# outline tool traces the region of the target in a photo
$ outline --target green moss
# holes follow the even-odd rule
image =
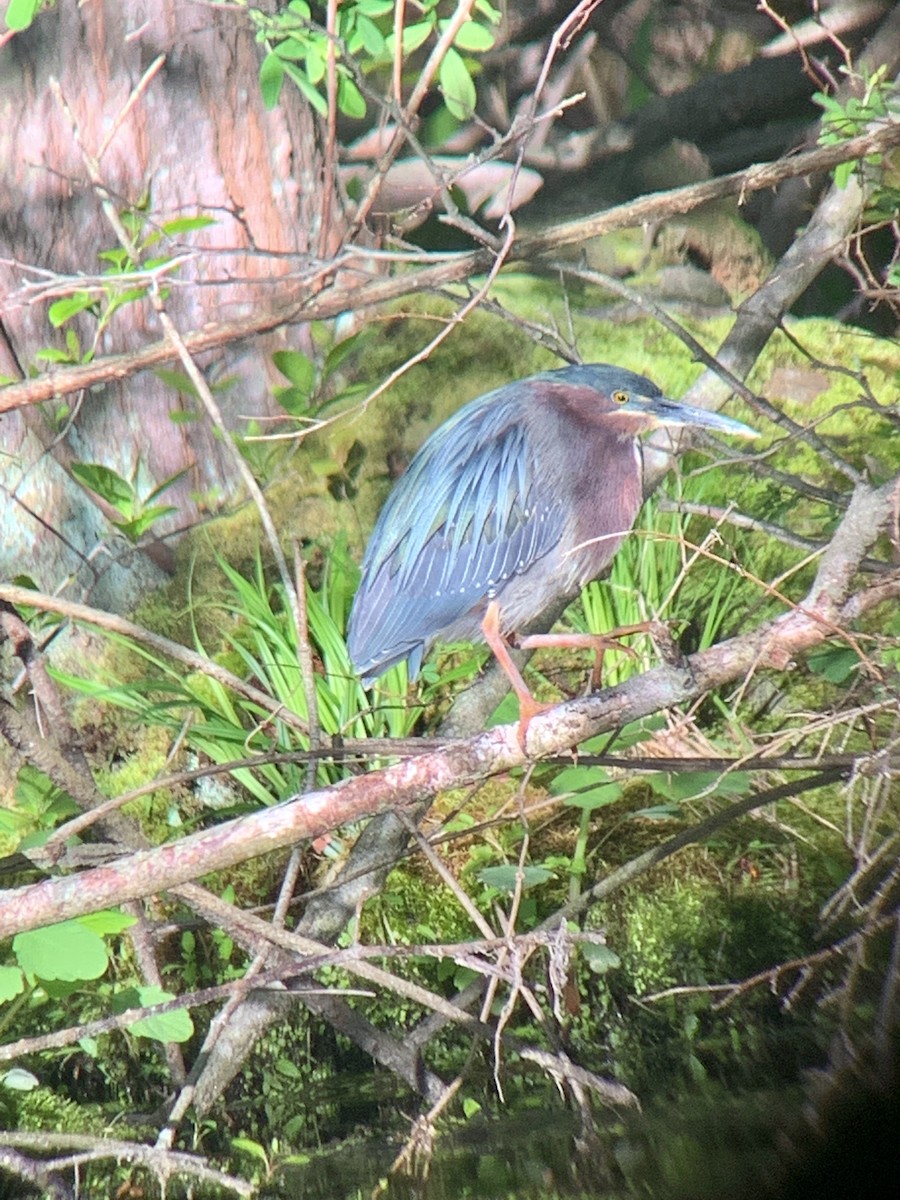
[[[17,1093],[15,1127],[25,1130],[102,1135],[106,1128],[106,1121],[99,1106],[67,1098],[45,1087],[29,1092]]]
[[[320,433],[305,438],[283,463],[267,490],[267,500],[285,545],[294,538],[305,546],[327,547],[341,531],[349,537],[351,550],[358,555],[392,484],[397,465],[408,459],[432,430],[465,402],[507,382],[561,364],[549,348],[536,344],[526,329],[490,312],[477,308],[422,362],[405,372],[362,412],[353,410]],[[703,370],[679,339],[645,318],[613,323],[569,310],[557,280],[508,271],[492,287],[491,297],[519,320],[570,332],[584,360],[611,361],[653,377],[669,395],[680,396]],[[178,551],[179,574],[163,603],[147,609],[146,618],[152,628],[174,625],[173,612],[188,612],[187,595],[213,597],[219,585],[215,556],[221,552],[237,565],[249,564],[264,541],[253,505],[247,505],[188,537]],[[750,381],[804,425],[857,399],[858,386],[844,375],[812,368],[787,338],[779,334],[769,343]],[[356,381],[373,389],[426,346],[459,308],[449,298],[425,296],[405,300],[377,322],[378,332],[356,364]],[[782,486],[733,467],[708,472],[704,461],[705,496],[738,498],[738,507],[811,536],[823,536],[834,515],[822,505],[801,499]],[[834,358],[836,339],[842,358],[865,365],[876,394],[883,394],[894,366],[888,346],[822,319],[792,323],[792,333],[824,362]],[[864,463],[874,444],[881,455],[886,427],[878,413],[856,408],[835,414],[824,424],[857,466]],[[762,580],[782,573],[803,554],[765,537],[728,534],[734,550]],[[781,454],[779,467],[826,486],[846,487],[804,445],[789,446]],[[355,443],[365,454],[351,500],[329,492],[329,470],[346,462]],[[685,316],[683,325],[711,349],[720,343],[732,323],[730,315],[703,320]],[[746,613],[765,596],[763,587],[748,585],[746,596],[734,604],[734,612]],[[199,613],[203,641],[213,638],[218,617]],[[701,596],[707,585],[702,569],[687,587]],[[579,298],[587,308],[600,294],[586,287]],[[797,594],[809,581],[809,571],[794,581]],[[688,474],[700,460],[691,456],[680,466]],[[803,390],[823,388],[811,402]],[[885,451],[885,470],[892,465],[893,452]]]

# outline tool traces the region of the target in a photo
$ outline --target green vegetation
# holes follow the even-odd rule
[[[585,910],[581,928],[604,935],[574,948],[568,971],[565,1040],[579,1063],[638,1092],[676,1099],[725,1084],[753,1095],[821,1060],[833,1023],[811,987],[788,1012],[763,984],[717,1007],[723,988],[808,954],[817,941],[818,911],[852,865],[840,833],[846,800],[835,790],[819,792],[813,812],[786,802],[658,865]],[[304,680],[294,620],[281,583],[271,575],[247,513],[195,538],[178,583],[146,607],[167,630],[189,630],[195,648],[265,691],[282,709],[280,717],[198,672],[186,672],[145,647],[113,638],[106,663],[80,675],[56,670],[55,677],[86,699],[80,720],[94,722],[102,705],[104,736],[128,750],[124,763],[99,777],[113,794],[139,781],[177,740],[191,763],[226,764],[255,755],[298,753],[295,761],[232,765],[228,787],[198,781],[161,790],[129,807],[153,837],[281,800],[306,787],[310,683],[322,736],[358,740],[433,732],[452,692],[475,673],[483,656],[458,647],[438,652],[414,689],[396,668],[369,698],[352,673],[343,639],[356,573],[347,538],[319,539],[304,546],[312,677]],[[367,904],[353,936],[385,946],[386,961],[400,976],[439,993],[466,986],[478,972],[427,948],[479,935],[462,897],[490,923],[504,910],[520,935],[535,931],[565,903],[697,820],[710,807],[729,805],[755,785],[746,770],[634,773],[589,763],[539,766],[527,778],[524,826],[517,815],[524,781],[517,773],[468,795],[443,796],[436,816],[449,815],[440,855],[453,887],[415,859],[396,865],[382,893]],[[777,488],[690,455],[665,493],[647,505],[606,581],[589,585],[562,624],[595,631],[661,618],[689,650],[707,647],[783,604],[761,582],[781,575],[780,592],[800,596],[810,573],[802,552],[699,514],[726,495],[775,522],[786,518]],[[268,1178],[305,1168],[309,1147],[345,1137],[360,1124],[389,1125],[401,1092],[373,1079],[365,1057],[313,1015],[298,1015],[268,1035],[229,1102],[229,1125],[214,1113],[197,1132],[203,1149]],[[223,931],[197,929],[170,905],[176,937],[166,970],[168,990],[145,988],[125,955],[114,966],[107,947],[125,928],[82,920],[17,938],[5,968],[8,1038],[126,1007],[145,1007],[241,976],[246,957]],[[864,684],[856,651],[839,642],[821,648],[770,711],[755,693],[712,695],[679,731],[655,718],[581,747],[582,754],[698,752],[740,757],[756,739],[796,725],[793,744],[814,751],[817,735],[805,727],[807,706],[839,715],[844,695],[858,704],[888,683]],[[64,1069],[52,1083],[3,1093],[10,1121],[27,1128],[55,1120],[89,1131],[116,1113],[139,1076],[146,1087],[156,1070],[139,1047],[143,1038],[175,1042],[197,1036],[183,1011],[82,1038],[82,1052],[105,1080],[94,1104],[75,1107]],[[493,381],[478,362],[477,346],[493,344],[495,318],[479,315],[468,327],[464,357],[453,342],[388,398],[406,445],[455,404]],[[348,434],[307,439],[300,457],[272,458],[274,504],[286,486],[284,471],[319,479],[319,500],[350,530],[386,488],[376,463],[391,448],[390,428],[382,424],[340,488],[329,485]],[[4,825],[10,849],[27,833],[44,837],[74,806],[30,767],[20,775],[20,803]],[[408,351],[409,321],[375,345],[363,336],[325,371],[335,390],[359,393],[366,381],[346,376],[356,346],[367,345],[366,366],[378,376]],[[879,427],[878,411],[843,412],[841,380],[805,417],[822,416],[850,460]],[[528,670],[549,697],[578,693],[591,671],[588,655],[542,652]],[[350,1002],[378,1027],[412,1035],[425,1012],[417,1003],[386,993]],[[313,358],[280,358],[288,408],[330,403]],[[546,1085],[509,1051],[502,1052],[506,1100],[539,1103]],[[468,1040],[450,1029],[425,1047],[426,1064],[446,1075],[465,1068]],[[469,1067],[463,1110],[473,1121],[493,1108],[491,1063]],[[606,654],[603,679],[610,685],[654,664],[650,641],[636,639],[637,656]],[[230,895],[259,896],[274,886],[279,860],[231,873]],[[547,1046],[546,1031],[520,1002],[505,1018],[517,1038]],[[800,353],[780,340],[758,367],[759,377],[778,380]],[[697,1147],[674,1133],[661,1170],[681,1179]],[[823,536],[833,518],[826,505],[809,503],[794,511],[804,534]],[[311,880],[344,855],[343,840],[333,836],[327,846],[303,852]],[[646,329],[631,327],[611,354],[641,368]],[[893,678],[900,660],[890,623],[871,659]],[[344,777],[347,767],[325,758],[314,769],[320,786]],[[354,977],[339,967],[318,974],[322,987],[354,988]],[[807,345],[820,345],[832,332],[822,321],[794,331]],[[818,469],[810,451],[799,446],[791,466],[800,478]],[[693,368],[670,355],[671,390],[682,387]],[[864,743],[850,718],[843,745]],[[129,1053],[110,1070],[113,1047],[125,1043]],[[356,424],[352,444],[367,445],[366,425]],[[879,446],[886,471],[896,467],[886,443]],[[235,530],[236,560],[221,532]],[[764,776],[769,787],[785,777],[773,769]],[[37,1082],[38,1057],[23,1062]]]
[[[303,239],[283,250],[274,223],[263,238],[233,176],[217,208],[153,198],[159,163],[130,194],[94,179],[113,140],[85,149],[74,195],[96,201],[116,231],[58,277],[34,263],[26,302],[47,317],[39,345],[18,356],[24,383],[51,375],[42,414],[25,425],[103,529],[53,594],[88,598],[109,565],[154,555],[173,564],[166,587],[144,595],[129,636],[113,618],[44,663],[85,611],[3,602],[1,868],[11,889],[46,878],[77,901],[101,875],[122,905],[19,932],[0,948],[0,1121],[7,1136],[46,1133],[31,1165],[55,1151],[49,1134],[165,1141],[172,1099],[175,1143],[269,1195],[356,1196],[425,1188],[437,1135],[448,1152],[431,1173],[450,1196],[707,1197],[759,1193],[784,1115],[801,1108],[804,1073],[830,1063],[826,1083],[850,1080],[855,1115],[890,1075],[896,1046],[899,613],[895,607],[813,613],[827,639],[792,662],[760,637],[735,682],[588,740],[559,756],[486,775],[439,742],[428,781],[414,777],[422,744],[442,737],[457,697],[490,667],[484,647],[437,645],[413,683],[401,665],[364,690],[350,663],[344,637],[362,549],[395,478],[430,431],[467,400],[567,360],[608,361],[650,376],[676,398],[700,377],[696,346],[720,347],[773,262],[736,200],[720,199],[648,238],[646,224],[570,251],[606,271],[606,289],[558,261],[517,258],[511,190],[528,144],[547,181],[587,145],[581,174],[604,173],[612,156],[562,95],[626,68],[578,50],[574,26],[525,52],[502,39],[521,14],[487,3],[293,0],[264,12],[241,0],[226,12],[259,60],[256,120],[277,131],[258,145],[334,186],[303,211]],[[752,450],[702,444],[679,458],[626,537],[608,578],[589,584],[558,626],[594,635],[641,624],[597,663],[589,651],[539,651],[525,669],[537,698],[557,702],[670,666],[800,608],[855,494],[898,476],[897,342],[826,318],[795,320],[784,309],[779,327],[728,410],[764,431]],[[365,208],[388,177],[340,175],[347,162],[383,159],[398,130],[429,177],[427,207],[440,236],[496,253],[496,276],[433,273],[428,292],[364,310],[334,281],[386,279],[396,297],[430,252],[408,240],[413,216]],[[152,474],[146,438],[116,470],[78,424],[122,365],[87,381],[80,372],[115,352],[120,331],[171,340],[137,376],[163,389],[163,414],[190,453]],[[276,263],[262,377],[274,403],[243,406],[245,374],[216,375],[220,341],[164,322],[177,287],[222,286],[266,252]],[[226,1192],[113,1148],[105,1161],[84,1159],[83,1195],[186,1197]],[[857,95],[817,92],[824,146],[897,118],[887,69],[852,70]],[[891,254],[854,268],[888,292],[898,285],[895,170],[888,154],[837,168],[836,183],[874,180],[867,218],[891,233]],[[673,310],[683,333],[623,305],[617,277],[654,292],[670,267],[692,269],[708,268],[713,300]],[[675,139],[619,173],[657,171],[659,188],[711,173],[705,152]],[[203,874],[189,852],[285,817],[286,837],[219,860],[240,864]],[[212,416],[226,470],[187,506],[192,434]],[[388,788],[342,826],[331,814],[393,764],[414,779],[419,812]],[[656,14],[640,17],[620,100],[644,101]],[[241,1069],[208,1108],[185,1086],[190,1070],[220,1053]],[[499,221],[458,190],[470,165],[504,168]],[[4,16],[30,70],[40,43],[39,0],[12,0]],[[201,37],[150,66],[116,118],[125,129],[164,66],[198,53]],[[891,589],[896,529],[873,546],[857,574]],[[127,873],[182,853],[181,874],[138,888]],[[3,496],[65,540],[67,518],[30,510],[35,498],[5,486]],[[229,217],[253,254],[204,243]],[[291,820],[306,804],[329,834],[301,841]],[[299,315],[339,312],[330,291],[348,299],[340,317],[290,328]],[[261,1035],[247,1058],[234,1037],[253,1018]],[[379,148],[351,158],[361,121]],[[516,719],[509,695],[486,724]],[[527,69],[530,90],[514,94],[512,69]],[[190,532],[169,544],[182,503]],[[303,190],[309,181],[286,171],[278,186]],[[853,1047],[852,1063],[828,1058],[835,1044]],[[409,1126],[440,1097],[439,1116]],[[156,366],[177,345],[179,368]]]

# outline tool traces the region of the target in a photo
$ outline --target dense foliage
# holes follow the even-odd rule
[[[63,181],[44,253],[6,212],[9,344],[0,402],[10,419],[8,546],[0,556],[3,760],[0,837],[9,891],[0,897],[0,1125],[7,1194],[71,1195],[77,1155],[80,1195],[348,1194],[432,1181],[433,1194],[757,1195],[821,1181],[824,1133],[872,1113],[869,1148],[885,1158],[897,1059],[897,742],[900,663],[896,511],[900,473],[897,341],[896,12],[806,49],[762,47],[793,12],[729,24],[715,5],[442,3],[246,6],[136,21],[141,5],[66,11],[21,0],[8,6],[2,54],[36,80],[29,116],[48,131],[40,172]],[[603,694],[547,717],[537,762],[516,743],[514,698],[496,690],[484,647],[438,645],[415,684],[397,666],[367,692],[354,674],[344,639],[361,549],[395,477],[430,430],[468,398],[563,361],[609,361],[649,375],[669,394],[720,405],[761,430],[753,448],[694,447],[676,460],[645,450],[648,502],[606,579],[590,584],[559,622],[577,633],[652,624],[603,660]],[[242,123],[259,178],[227,156],[242,140],[218,124],[216,170],[152,154],[154,113],[188,95],[214,120]],[[749,163],[785,156],[810,129],[836,172],[792,204],[787,184],[772,198]],[[540,650],[526,668],[537,698],[577,702],[596,677],[585,652]],[[79,102],[54,80],[59,45],[76,45],[93,68]],[[65,556],[20,553],[32,516]],[[222,312],[182,307],[216,293]]]

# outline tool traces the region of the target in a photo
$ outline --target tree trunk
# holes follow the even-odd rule
[[[97,255],[119,245],[87,166],[88,157],[99,158],[99,175],[117,213],[141,213],[138,241],[165,222],[202,213],[216,221],[207,228],[160,240],[147,249],[148,257],[187,251],[188,259],[175,275],[165,306],[181,331],[240,316],[299,294],[298,257],[318,252],[321,212],[329,211],[329,234],[339,236],[339,206],[324,207],[316,119],[295,89],[285,88],[277,108],[265,111],[257,79],[260,54],[246,13],[167,1],[150,5],[137,0],[101,0],[87,5],[60,4],[41,13],[27,32],[14,37],[0,52],[0,374],[12,380],[47,366],[34,355],[47,347],[65,350],[67,329],[77,331],[81,353],[95,345],[97,354],[128,352],[163,333],[146,297],[121,306],[99,338],[97,317],[86,311],[58,330],[48,321],[48,305],[59,296],[36,291],[52,274],[98,276],[111,265]],[[110,539],[109,508],[76,482],[69,471],[73,462],[100,463],[135,483],[142,496],[179,471],[187,473],[159,499],[178,510],[153,530],[168,533],[191,524],[234,489],[229,461],[207,420],[183,419],[196,406],[193,397],[148,372],[127,381],[83,394],[65,415],[53,403],[0,416],[0,575],[28,572],[45,591],[74,581],[75,597],[121,612],[158,578],[166,555],[133,551],[118,534]],[[218,397],[229,428],[240,428],[243,417],[271,414],[272,350],[298,343],[299,329],[283,329],[202,362],[210,380],[235,379]],[[133,96],[146,72],[146,86]]]

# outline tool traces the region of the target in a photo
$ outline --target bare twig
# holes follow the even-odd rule
[[[294,714],[285,710],[266,693],[248,683],[208,658],[124,618],[71,601],[37,592],[14,585],[0,584],[0,599],[15,605],[56,613],[74,621],[94,626],[114,635],[133,640],[181,664],[191,671],[200,671],[283,719],[293,727],[307,733],[307,724]]]
[[[360,202],[348,235],[351,240],[364,225],[375,202],[384,177],[404,144],[407,129],[414,126],[418,112],[447,52],[452,46],[462,25],[469,19],[474,0],[458,0],[456,10],[445,24],[413,88],[408,100],[401,110],[399,122],[394,130],[388,145],[378,162],[374,173]],[[397,38],[396,56],[401,55],[402,31],[402,6],[398,5],[395,11],[395,34]],[[395,91],[400,100],[396,58],[394,71]]]
[[[512,247],[508,262],[526,261],[558,252],[561,248],[619,229],[633,227],[686,212],[713,199],[771,188],[785,180],[886,151],[900,143],[900,121],[837,145],[825,146],[806,153],[667,192],[653,194],[587,217],[553,226],[536,235],[522,236]],[[482,249],[450,256],[436,265],[349,289],[337,286],[311,298],[300,308],[293,303],[234,322],[208,326],[183,335],[184,346],[192,354],[199,354],[250,336],[268,332],[284,324],[310,322],[392,301],[402,296],[432,290],[489,270],[495,255]],[[36,404],[106,382],[123,379],[176,358],[177,350],[165,339],[132,353],[101,357],[89,364],[57,369],[39,377],[0,389],[0,412]]]
[[[210,1167],[203,1158],[192,1154],[158,1149],[136,1142],[96,1137],[87,1134],[46,1132],[4,1131],[3,1140],[6,1145],[34,1151],[43,1155],[50,1150],[69,1151],[64,1155],[51,1159],[42,1159],[39,1165],[47,1175],[87,1163],[111,1159],[142,1166],[156,1173],[161,1180],[174,1176],[185,1176],[203,1184],[223,1188],[240,1196],[251,1197],[256,1193],[256,1185]]]
[[[523,764],[527,759],[512,724],[417,758],[300,797],[153,850],[143,851],[72,878],[55,879],[0,895],[0,937],[167,888],[306,837],[318,837],[340,825],[391,808],[413,806],[439,792]],[[535,757],[558,752],[596,734],[665,707],[692,699],[725,682],[745,677],[749,669],[769,663],[783,666],[826,637],[849,617],[900,593],[900,579],[894,578],[852,595],[849,589],[860,559],[894,513],[900,478],[879,489],[859,488],[819,567],[815,582],[802,605],[749,633],[689,657],[684,669],[662,666],[606,692],[567,703],[534,718],[529,729],[529,755]]]

